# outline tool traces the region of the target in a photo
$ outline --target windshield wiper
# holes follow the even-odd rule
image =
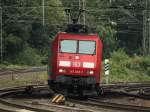
[[[61,44],[59,47],[59,52],[62,53]]]
[[[96,53],[96,49],[94,47],[94,50],[92,54],[90,55],[95,55]]]

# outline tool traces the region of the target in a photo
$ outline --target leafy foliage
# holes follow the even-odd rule
[[[105,27],[100,28],[99,33],[98,33],[103,43],[103,58],[109,58],[112,52],[116,50],[118,46],[115,34],[116,32],[113,28],[109,26],[105,26]]]
[[[32,66],[35,65],[39,65],[37,66],[41,65],[42,57],[40,57],[40,56],[36,50],[32,48],[28,47],[26,48],[21,52],[19,54],[16,60],[16,63],[23,65],[28,65]]]
[[[2,0],[1,2],[3,10],[3,37],[4,45],[3,53],[5,62],[16,64],[21,64],[34,65],[41,64],[43,60],[42,59],[46,57],[48,55],[49,43],[49,39],[54,37],[53,36],[60,30],[57,26],[58,25],[62,26],[65,20],[65,16],[63,7],[52,7],[61,5],[61,3],[59,0],[55,0],[45,1],[45,24],[43,27],[42,20],[42,9],[41,4],[42,6],[42,1],[40,0],[22,0],[10,1]]]
[[[149,69],[150,65],[150,57],[143,57],[137,56],[129,57],[123,50],[119,50],[113,53],[111,58],[110,61],[110,82],[140,82],[149,81],[150,79],[149,75],[150,73]],[[105,78],[103,73],[103,76],[102,81],[106,82],[104,80]],[[104,71],[103,72],[104,74]]]
[[[4,62],[9,63],[30,64],[23,62],[23,58],[20,57],[29,58],[28,53],[33,52],[33,56],[39,58],[41,57],[40,61],[45,60],[48,54],[49,48],[49,40],[51,40],[57,32],[62,30],[66,21],[66,17],[64,9],[66,8],[73,7],[72,4],[79,5],[78,0],[45,0],[45,24],[43,27],[42,20],[43,22],[42,13],[42,0],[1,0],[1,5],[3,9],[3,24],[4,52],[3,51],[4,57]],[[141,20],[141,10],[138,10],[138,8],[145,8],[142,6],[145,6],[144,1],[135,0],[136,2],[129,0],[124,1],[118,0],[116,2],[112,2],[112,4],[106,0],[86,0],[86,24],[89,26],[92,33],[98,33],[103,42],[104,47],[103,52],[104,58],[114,56],[113,52],[120,48],[124,49],[128,53],[132,55],[135,54],[140,54],[141,50],[141,38],[141,34],[136,33],[136,35],[130,34],[132,32],[120,34],[120,30],[125,29],[132,31],[136,30],[137,28],[141,28],[132,17],[128,14],[121,10],[115,11],[114,8],[108,10],[108,7],[125,7],[129,11],[131,15],[135,15],[137,19]],[[139,68],[149,71],[150,68],[148,67],[145,68],[146,64],[149,58],[145,59],[140,58],[139,60],[144,60],[141,62],[139,62],[144,68]],[[29,65],[40,64],[34,61]],[[128,67],[133,68],[132,65],[129,64]],[[133,60],[138,61],[138,57]],[[75,6],[74,5],[75,9],[80,9]],[[127,24],[125,23],[136,23],[134,24]],[[130,38],[134,36],[136,38]],[[119,55],[117,58],[120,59]],[[22,54],[25,53],[25,56]],[[118,19],[118,24],[117,22]],[[32,55],[31,57],[32,60]]]

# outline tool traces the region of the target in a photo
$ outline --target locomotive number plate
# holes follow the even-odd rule
[[[83,73],[83,71],[81,70],[70,70],[70,73]]]
[[[73,62],[72,65],[74,67],[81,67],[81,62]]]

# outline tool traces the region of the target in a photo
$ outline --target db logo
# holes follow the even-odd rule
[[[73,67],[80,67],[81,65],[81,63],[79,62],[73,62]]]

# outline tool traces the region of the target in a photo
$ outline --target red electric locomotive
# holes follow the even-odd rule
[[[98,88],[100,81],[101,59],[102,61],[102,43],[98,35],[88,34],[79,34],[61,32],[57,34],[52,43],[51,52],[52,53],[49,57],[49,75],[48,84],[49,84],[51,88],[60,92],[74,93],[79,94],[85,94],[90,93],[96,90],[98,90]]]

